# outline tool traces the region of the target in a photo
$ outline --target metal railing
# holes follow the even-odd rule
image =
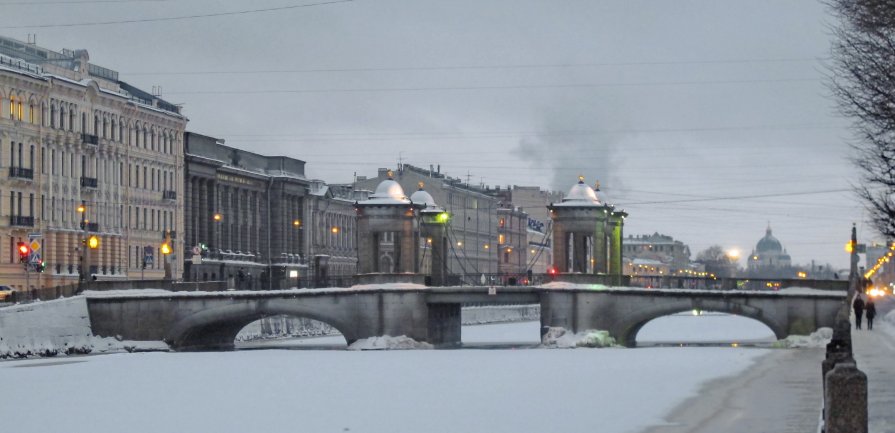
[[[97,145],[99,144],[99,139],[98,135],[83,133],[82,134],[82,142],[86,144]]]
[[[15,226],[34,227],[34,217],[32,216],[10,215],[10,225]]]
[[[34,173],[33,169],[29,169],[20,167],[9,167],[9,177],[12,178],[26,179],[33,180]]]

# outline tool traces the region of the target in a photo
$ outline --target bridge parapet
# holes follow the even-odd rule
[[[637,332],[649,321],[664,316],[693,310],[718,311],[752,318],[766,324],[779,339],[792,334],[808,334],[821,327],[831,327],[835,322],[836,310],[845,297],[845,293],[804,289],[793,289],[781,291],[730,291],[616,288],[601,290],[571,289],[546,289],[542,292],[541,315],[542,333],[549,327],[562,327],[575,332],[590,330],[606,330],[621,344],[631,347],[635,346]]]

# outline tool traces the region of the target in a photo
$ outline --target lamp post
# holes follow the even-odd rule
[[[79,293],[81,290],[81,283],[86,280],[86,277],[89,270],[87,261],[89,256],[87,242],[87,221],[86,217],[87,209],[85,200],[82,200],[80,205],[77,208],[77,212],[80,213],[80,227],[82,231],[82,236],[80,240],[79,253],[79,277],[78,281],[79,287]]]

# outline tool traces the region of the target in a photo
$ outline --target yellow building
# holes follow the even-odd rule
[[[181,273],[182,257],[175,254],[161,258],[160,247],[167,231],[177,244],[177,232],[183,225],[183,209],[177,203],[183,189],[183,132],[187,121],[178,107],[120,80],[118,72],[90,63],[87,50],[64,50],[58,52],[0,36],[0,160],[4,166],[0,175],[0,225],[6,245],[0,249],[0,282],[20,290],[76,283],[80,277],[103,279],[154,279]],[[40,243],[32,259],[46,264],[45,272],[28,272],[19,260],[18,242]],[[83,240],[96,235],[100,246],[91,253],[83,272],[79,272]]]

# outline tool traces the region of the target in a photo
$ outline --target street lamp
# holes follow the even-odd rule
[[[87,279],[87,275],[89,271],[88,231],[88,220],[86,219],[87,211],[86,201],[83,199],[76,209],[80,216],[80,227],[82,231],[81,245],[79,248],[79,284]],[[96,242],[96,247],[90,247],[93,248],[98,247],[98,239]]]
[[[212,218],[215,223],[215,235],[214,244],[220,253],[222,249],[221,228],[220,227],[223,220],[223,215],[220,213],[214,213]]]

